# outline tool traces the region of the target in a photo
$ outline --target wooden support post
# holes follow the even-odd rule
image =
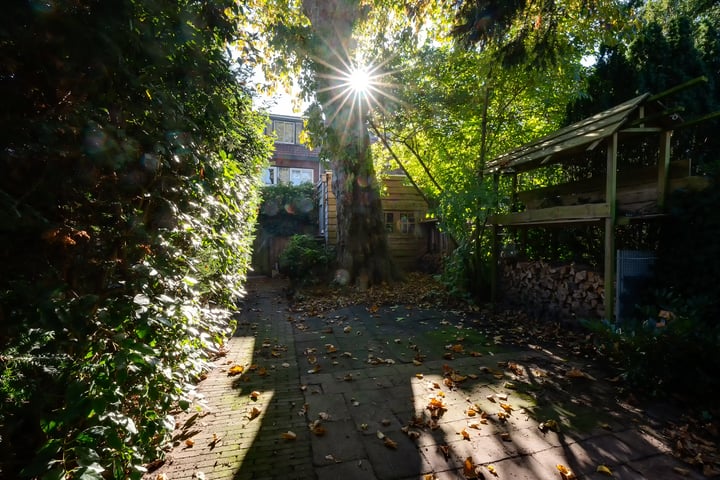
[[[657,197],[657,203],[661,213],[664,209],[667,195],[668,183],[668,176],[671,153],[671,146],[670,146],[672,131],[665,131],[661,133],[658,163],[658,174]]]
[[[617,172],[617,132],[608,139],[607,146],[606,191],[606,201],[609,206],[609,210],[608,215],[605,219],[604,283],[604,297],[605,317],[611,324],[614,320],[615,296],[615,264],[616,260],[615,243],[616,206]]]
[[[498,285],[499,241],[499,226],[494,223],[491,226],[491,249],[492,247],[490,271],[491,279],[491,304],[494,312],[497,299],[498,289]],[[499,207],[499,172],[496,172],[493,176],[494,205],[494,209],[496,212]]]
[[[491,272],[491,299],[492,311],[495,311],[498,298],[499,269],[498,269],[500,253],[499,243],[499,231],[501,227],[495,224],[491,225],[491,234],[492,262],[490,268]]]

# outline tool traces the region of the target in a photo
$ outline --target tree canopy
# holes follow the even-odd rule
[[[702,118],[720,106],[720,8],[706,0],[649,0],[645,2],[558,0],[465,0],[458,2],[367,0],[215,0],[207,2],[159,0],[16,2],[6,5],[0,24],[0,167],[0,260],[4,266],[0,284],[0,390],[4,397],[0,412],[2,474],[52,478],[137,478],[172,426],[171,408],[188,406],[192,385],[232,329],[231,312],[243,289],[258,208],[259,173],[270,152],[270,140],[264,136],[265,118],[253,110],[251,87],[252,69],[262,68],[270,84],[288,85],[295,75],[312,107],[306,114],[312,141],[332,165],[340,220],[337,262],[360,287],[397,278],[386,243],[377,174],[400,166],[424,192],[443,228],[459,245],[446,265],[446,282],[459,290],[481,290],[488,273],[487,214],[510,203],[502,189],[497,197],[483,171],[487,160],[559,127],[647,91],[657,93],[702,74],[709,80],[702,88],[680,94],[687,118]],[[679,131],[674,140],[677,154],[694,158],[698,172],[717,172],[719,144],[716,120]],[[561,173],[551,169],[525,180],[539,187]],[[694,210],[711,216],[714,195]],[[366,76],[366,88],[355,87],[351,79],[359,72]]]

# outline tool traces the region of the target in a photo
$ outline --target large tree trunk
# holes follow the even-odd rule
[[[333,171],[333,191],[337,200],[338,231],[337,256],[340,271],[337,277],[343,281],[353,282],[362,287],[394,280],[398,276],[389,251],[379,189],[371,155],[368,129],[365,120],[365,101],[357,102],[350,92],[344,92],[343,80],[338,78],[338,71],[344,71],[353,61],[355,43],[352,37],[353,27],[361,14],[357,0],[305,0],[304,5],[312,24],[314,38],[312,50],[317,99],[325,116],[326,132],[323,148]],[[344,102],[345,94],[351,97]]]

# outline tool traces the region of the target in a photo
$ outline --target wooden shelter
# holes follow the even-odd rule
[[[512,175],[513,205],[511,211],[492,215],[488,222],[493,226],[494,250],[493,267],[497,268],[499,257],[499,233],[502,228],[598,223],[604,226],[604,311],[606,319],[613,320],[615,294],[614,289],[616,253],[615,240],[616,226],[631,221],[642,221],[663,216],[667,192],[680,188],[703,189],[707,182],[706,178],[690,176],[689,161],[672,161],[670,143],[672,132],[683,122],[675,112],[668,111],[658,100],[669,92],[655,96],[644,94],[553,133],[493,159],[486,166],[485,173],[494,175],[496,189],[502,174]],[[571,165],[581,161],[591,152],[604,152],[605,171],[603,176],[526,191],[517,192],[518,176],[554,164]],[[625,165],[618,165],[618,154],[623,145],[631,144],[641,136],[645,142],[658,142],[658,149],[647,149],[657,155],[654,167],[635,168]],[[497,290],[497,269],[494,273],[493,297]]]

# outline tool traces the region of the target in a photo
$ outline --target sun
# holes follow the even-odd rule
[[[372,78],[368,69],[361,67],[354,67],[349,73],[347,77],[347,86],[354,94],[360,95],[368,93],[372,83]]]

